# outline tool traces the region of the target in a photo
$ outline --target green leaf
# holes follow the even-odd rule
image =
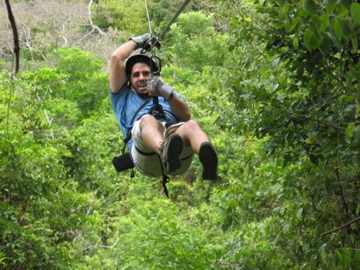
[[[304,0],[303,3],[303,9],[304,9],[306,13],[313,15],[315,15],[317,10],[317,8],[314,2],[310,0]]]
[[[334,21],[331,24],[332,28],[336,38],[339,39],[341,39],[343,35],[342,27],[341,24],[342,20],[338,19]]]
[[[360,24],[360,4],[358,3],[352,3],[351,6],[351,13],[352,17],[356,23]]]
[[[281,8],[281,15],[286,16],[288,12],[290,7],[289,3],[285,3]]]
[[[347,127],[345,131],[346,138],[349,139],[353,137],[354,133],[355,124],[357,123],[354,122],[352,123],[350,123]]]
[[[319,28],[320,32],[324,32],[327,28],[329,24],[329,16],[326,14],[322,14],[319,18],[321,22],[320,29]]]
[[[352,46],[354,51],[358,50],[358,44],[357,37],[353,37],[351,38]]]
[[[293,45],[296,50],[299,46],[299,38],[297,37],[296,36],[293,40]]]
[[[355,128],[353,132],[354,139],[357,139],[355,140],[360,141],[360,126],[359,126],[355,127]]]
[[[337,0],[328,0],[326,8],[327,14],[332,14],[334,10],[337,3]]]
[[[353,29],[352,31],[351,25],[348,21],[344,20],[344,22],[343,20],[341,24],[342,28],[342,31],[345,37],[350,37],[353,33]]]
[[[296,218],[300,218],[303,212],[303,208],[300,208],[297,212],[296,216],[298,217]]]
[[[339,50],[341,50],[342,46],[338,39],[334,37],[331,33],[327,32],[325,34],[329,37],[333,45]]]
[[[286,31],[289,32],[295,28],[299,21],[298,20],[294,20],[289,17],[286,18],[285,27]]]
[[[330,49],[330,38],[325,34],[323,37],[322,43],[321,44],[319,48],[321,52],[324,56],[327,55]]]
[[[360,213],[360,203],[358,203],[356,211],[356,215],[359,215]]]
[[[304,41],[306,48],[310,51],[314,50],[313,49],[312,44],[312,37],[314,36],[314,32],[310,29],[309,30],[308,28],[304,34]]]
[[[349,248],[342,248],[341,251],[341,256],[343,263],[343,269],[347,269],[349,266],[351,257],[351,253]]]
[[[313,30],[309,29],[305,32],[304,36],[304,40],[306,48],[310,51],[312,51],[317,48],[321,45],[322,40],[321,36],[320,38],[315,34]]]
[[[355,268],[353,269],[360,269],[360,250],[358,250],[355,252],[354,259],[354,264]]]

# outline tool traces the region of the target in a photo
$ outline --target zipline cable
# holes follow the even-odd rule
[[[179,15],[190,1],[191,0],[185,0],[184,2],[177,12],[172,19],[168,24],[163,31],[159,36],[159,39],[161,39],[169,29],[172,23],[176,20]]]
[[[169,29],[172,24],[177,18],[179,15],[190,1],[191,0],[185,0],[182,5],[178,10],[172,19],[167,25],[161,34],[156,39],[154,43],[153,45],[152,43],[152,48],[156,47],[156,46],[158,42],[166,33]],[[145,1],[146,10],[147,14],[147,18],[148,20],[150,33],[152,34],[151,24],[149,12],[147,2],[146,0]]]
[[[159,39],[160,41],[162,36],[163,37],[169,29],[172,23],[176,20],[179,15],[190,1],[191,0],[185,0],[172,19],[167,25],[163,31],[159,36],[152,32],[150,15],[149,12],[147,0],[145,0],[145,3],[147,18],[149,26],[149,30],[152,36],[152,40],[150,46],[150,48],[146,50],[143,49],[141,53],[146,53],[144,52],[149,51],[153,52],[151,57],[154,61],[158,63],[158,70],[156,73],[160,74],[161,68],[161,59],[155,55],[155,51],[154,51],[156,47],[160,48],[161,44],[160,46]]]
[[[151,23],[150,18],[148,7],[147,0],[145,0],[145,4],[147,16],[149,27],[149,33],[152,33]]]

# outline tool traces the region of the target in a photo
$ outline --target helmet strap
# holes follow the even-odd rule
[[[131,89],[134,90],[137,95],[142,98],[148,98],[149,96],[149,94],[147,93],[145,94],[140,91],[129,82]]]

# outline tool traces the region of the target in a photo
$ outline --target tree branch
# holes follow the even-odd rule
[[[110,248],[108,249],[114,248],[119,240],[119,238],[117,238],[113,244],[113,245],[110,246],[106,245],[98,245],[98,244],[101,240],[101,238],[95,243],[97,244],[88,247],[83,248],[82,251],[89,249],[92,249],[100,247],[103,248]]]
[[[5,1],[7,8],[9,21],[10,21],[13,33],[14,41],[14,52],[16,60],[15,73],[16,74],[19,70],[19,60],[20,50],[18,34],[15,19],[12,12],[11,7],[9,0],[5,0]]]
[[[98,27],[98,26],[93,24],[92,18],[91,7],[93,3],[93,0],[90,0],[88,7],[89,20],[90,24],[91,27],[96,30],[102,35],[106,35],[107,34]]]
[[[328,126],[332,127],[336,129],[344,130],[346,129],[330,124],[325,122],[317,119],[306,117],[304,116],[300,116],[300,118],[313,121],[323,124],[327,126]]]
[[[349,222],[345,224],[344,224],[337,228],[327,232],[321,234],[321,236],[325,236],[326,235],[331,234],[340,230],[344,228],[349,226],[350,225],[359,221],[360,221],[360,217],[359,217],[357,218],[356,218]]]

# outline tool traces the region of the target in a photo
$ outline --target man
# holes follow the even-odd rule
[[[190,120],[190,112],[186,104],[173,90],[170,86],[166,84],[156,75],[160,69],[159,64],[151,57],[145,54],[138,54],[130,56],[133,51],[148,45],[152,40],[152,36],[147,34],[130,39],[115,50],[112,55],[110,65],[110,95],[113,109],[125,138],[131,133],[131,138],[126,144],[129,150],[132,161],[136,168],[145,175],[155,177],[180,174],[188,169],[194,156],[194,152],[198,154],[203,167],[202,177],[207,180],[216,180],[218,159],[216,152],[207,135],[196,121]],[[162,107],[156,106],[156,100],[152,96],[157,96],[158,103]],[[166,123],[173,123],[169,128]]]

